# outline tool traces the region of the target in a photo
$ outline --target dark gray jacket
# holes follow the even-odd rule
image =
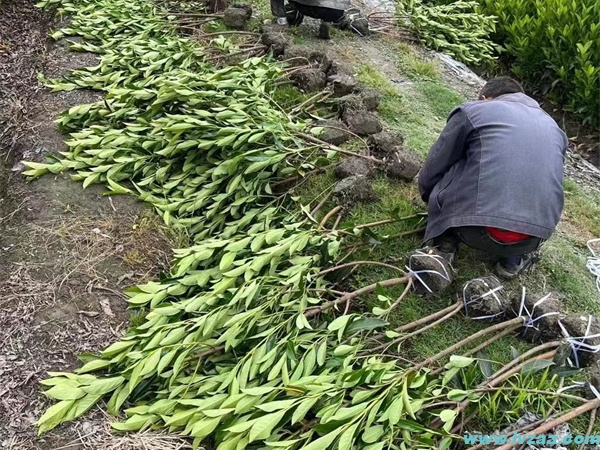
[[[423,200],[428,203],[429,215],[425,241],[438,236],[449,228],[465,226],[487,226],[518,232],[545,239],[551,236],[560,218],[564,202],[562,182],[564,158],[568,142],[566,137],[553,119],[541,109],[538,103],[523,93],[503,95],[488,101],[475,101],[462,104],[451,113],[446,126],[438,140],[431,149],[426,162],[419,175],[419,188]]]

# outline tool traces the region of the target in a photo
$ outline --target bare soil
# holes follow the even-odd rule
[[[50,77],[64,76],[69,70],[98,64],[96,55],[68,52],[64,43],[53,43],[47,33],[58,26],[57,20],[35,8],[31,0],[7,0],[0,2],[0,449],[31,450],[85,449],[184,448],[182,441],[145,435],[120,438],[109,435],[106,417],[98,410],[84,420],[63,426],[40,438],[36,437],[34,423],[49,404],[40,392],[38,383],[50,371],[71,371],[77,366],[76,356],[84,352],[97,352],[121,336],[127,330],[130,315],[122,290],[132,284],[157,277],[159,273],[168,270],[172,245],[152,211],[129,196],[105,197],[99,185],[85,190],[66,176],[47,176],[28,184],[20,173],[23,168],[21,160],[44,160],[45,155],[64,150],[64,139],[53,121],[61,111],[74,105],[98,101],[100,94],[88,91],[76,91],[52,94],[37,82],[37,74],[41,72]]]

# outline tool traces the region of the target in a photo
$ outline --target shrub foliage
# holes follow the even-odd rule
[[[600,3],[596,0],[480,0],[484,12],[498,17],[498,25],[492,39],[505,49],[503,59],[517,76],[536,87],[556,104],[576,113],[586,123],[598,126],[600,118]]]

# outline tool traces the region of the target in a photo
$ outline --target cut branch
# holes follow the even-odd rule
[[[335,207],[325,215],[323,219],[320,223],[318,227],[318,229],[322,229],[331,217],[332,217],[340,211],[341,211],[343,206],[339,205]]]
[[[340,265],[323,270],[316,275],[319,276],[323,276],[329,273],[351,267],[362,265],[370,265],[383,267],[397,271],[401,273],[401,274],[405,274],[404,270],[396,266],[389,264],[376,261],[356,261],[352,262],[346,263]]]
[[[310,213],[312,217],[314,217],[316,213],[320,210],[331,197],[333,195],[333,191],[330,191],[329,193],[325,195],[325,196],[320,202]]]
[[[494,325],[478,332],[462,340],[448,348],[428,358],[413,368],[415,372],[453,353],[457,350],[474,341],[488,334],[503,330],[509,327],[512,327],[517,324],[524,324],[525,318],[523,317],[516,317],[516,318]]]
[[[460,304],[456,304],[454,308],[451,312],[426,326],[406,335],[401,336],[390,342],[381,345],[372,349],[369,349],[369,353],[378,352],[386,349],[390,347],[401,343],[413,337],[423,333],[445,321],[452,317],[460,312],[463,306],[461,302]]]
[[[401,326],[393,330],[399,333],[406,332],[437,319],[446,315],[455,309],[457,305],[462,304],[462,302],[456,302],[456,303],[444,309],[425,317],[416,320],[407,324]],[[385,337],[385,333],[382,333],[373,337],[375,339],[381,339]]]
[[[580,416],[585,413],[595,410],[600,407],[600,399],[596,398],[570,411],[562,416],[550,421],[545,422],[544,424],[532,430],[529,434],[537,435],[544,434],[556,427],[575,418]],[[495,450],[510,450],[516,446],[512,444],[506,444],[499,447]]]
[[[556,348],[562,344],[558,341],[554,341],[552,342],[546,343],[533,348],[521,355],[511,361],[495,373],[489,378],[495,379],[515,366],[527,360],[531,357],[539,353],[544,350]]]
[[[387,219],[370,223],[364,224],[359,225],[353,228],[360,230],[366,228],[371,228],[392,223],[418,218],[422,218],[423,216],[419,214],[415,214],[415,215],[408,216],[396,219]]]
[[[300,137],[310,142],[318,144],[329,149],[338,153],[361,158],[368,160],[374,163],[380,165],[384,162],[380,160],[371,156],[364,155],[357,153],[345,150],[333,145],[326,142],[313,136],[306,134],[307,133],[296,132],[295,134]]]
[[[407,275],[403,277],[390,279],[369,285],[353,292],[349,293],[334,301],[329,302],[319,307],[312,308],[304,312],[305,318],[311,318],[336,306],[349,302],[359,296],[375,291],[377,286],[388,287],[408,282],[411,277]]]
[[[260,33],[245,31],[222,31],[218,32],[210,33],[205,33],[199,36],[199,37],[203,38],[206,37],[210,37],[222,35],[234,35],[238,34],[241,35],[245,35],[260,36]]]

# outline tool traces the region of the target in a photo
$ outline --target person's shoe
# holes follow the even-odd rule
[[[520,275],[524,272],[534,263],[534,259],[530,253],[521,257],[510,258],[506,258],[501,260],[496,264],[495,271],[498,276],[506,280],[510,280],[515,278]]]
[[[426,247],[435,248],[450,264],[454,263],[458,255],[458,241],[448,236],[443,235],[435,239],[430,240],[426,243]]]
[[[331,24],[327,22],[322,21],[319,28],[319,32],[318,37],[321,39],[327,40],[331,39]]]
[[[455,261],[457,257],[458,251],[458,247],[456,243],[448,242],[442,242],[437,248],[443,257],[452,265]]]
[[[279,26],[287,26],[288,24],[288,19],[285,17],[279,17],[275,19],[274,18],[274,23]]]

